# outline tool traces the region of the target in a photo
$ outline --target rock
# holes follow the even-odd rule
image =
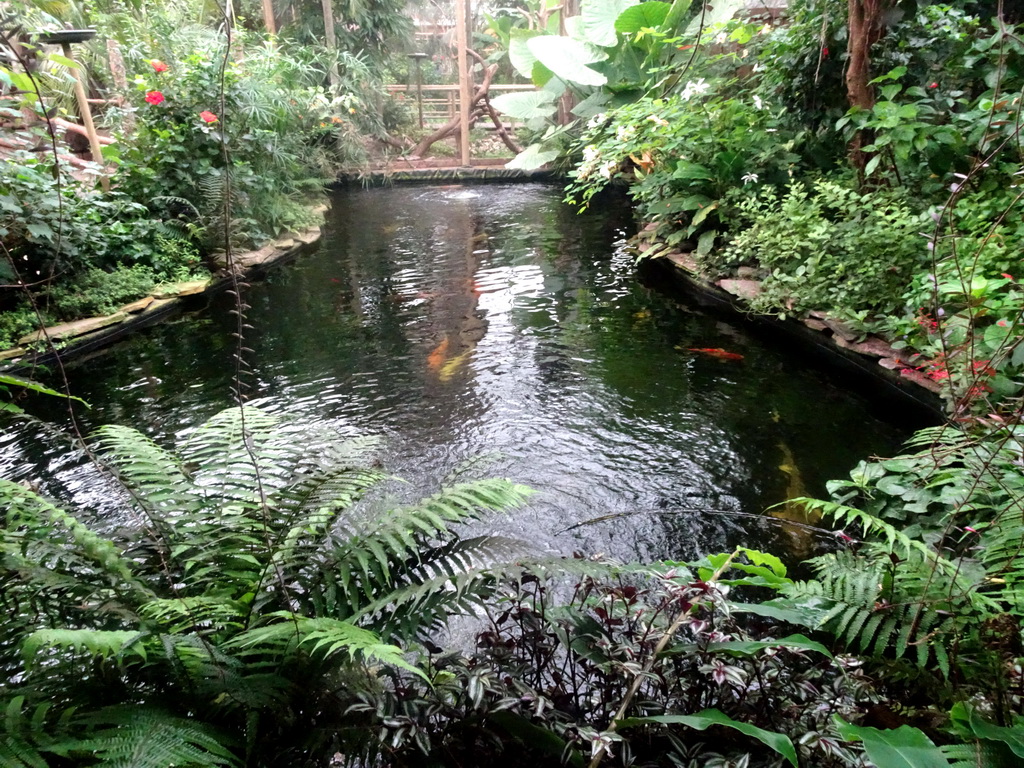
[[[684,270],[695,274],[699,272],[698,264],[690,253],[673,252],[663,256],[676,266]]]
[[[839,337],[848,342],[852,342],[860,338],[863,334],[856,332],[849,326],[841,321],[831,317],[826,316],[823,321],[834,334]]]
[[[865,340],[861,342],[849,342],[841,337],[835,337],[835,343],[839,346],[845,348],[866,356],[885,358],[896,358],[898,353],[887,343],[883,340],[877,337],[869,337]]]
[[[169,298],[158,298],[153,300],[148,307],[144,310],[143,315],[149,315],[174,302],[175,300],[173,296]]]
[[[105,317],[87,318],[55,326],[45,329],[45,335],[43,330],[36,331],[21,338],[19,344],[31,344],[44,340],[47,336],[52,339],[65,339],[80,336],[122,322],[129,316],[123,311]]]
[[[816,310],[811,310],[807,313],[809,317],[818,320],[823,321],[827,318],[827,314],[824,312]]]
[[[802,323],[809,328],[816,331],[825,331],[828,327],[823,321],[810,317],[802,318]]]
[[[759,276],[759,271],[757,268],[748,266],[741,266],[737,268],[736,273],[737,278],[747,280],[757,279]]]
[[[273,261],[280,255],[279,249],[273,244],[268,244],[257,250],[248,252],[235,256],[233,261],[235,267],[247,268]]]
[[[298,241],[291,237],[283,237],[273,242],[272,244],[276,249],[283,250],[287,250],[292,248],[296,245]]]
[[[154,296],[148,296],[144,298],[128,304],[121,307],[120,311],[132,314],[140,312],[147,308],[154,300]]]
[[[317,241],[321,235],[321,227],[314,227],[306,231],[297,235],[297,239],[306,244],[311,244]]]
[[[890,370],[894,370],[905,365],[897,358],[887,358],[889,357],[879,359],[879,365]]]
[[[7,350],[0,351],[0,360],[6,360],[19,357],[26,353],[27,350],[23,347],[18,346]]]
[[[156,299],[178,296],[184,296],[198,294],[203,292],[209,284],[210,280],[201,280],[199,281],[194,281],[161,285],[156,288],[151,295]]]
[[[740,298],[749,300],[754,299],[761,293],[761,284],[759,281],[746,279],[724,279],[717,282],[718,286],[729,293]]]
[[[905,378],[933,392],[942,394],[943,389],[941,383],[930,378],[921,372],[911,368],[901,368],[900,373],[901,377]]]

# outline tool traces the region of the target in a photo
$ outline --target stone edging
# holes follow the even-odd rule
[[[853,367],[909,397],[928,410],[943,414],[942,386],[900,360],[899,352],[882,338],[873,335],[864,338],[840,321],[819,312],[812,312],[801,320],[784,320],[752,313],[748,301],[760,293],[760,282],[744,274],[711,282],[703,275],[691,254],[674,251],[659,254],[652,262],[668,264],[672,272],[690,291],[698,294],[711,303],[750,315],[755,320],[811,345],[833,357],[841,358],[849,368]],[[638,240],[638,249],[641,253],[654,247],[653,243]]]
[[[53,361],[56,353],[52,350],[34,350],[31,345],[43,342],[47,338],[65,345],[58,351],[62,358],[81,353],[106,345],[134,331],[152,324],[181,306],[190,297],[211,295],[227,287],[231,281],[231,276],[223,271],[207,280],[160,285],[148,296],[125,305],[111,315],[80,319],[33,332],[19,339],[17,347],[0,351],[0,369],[7,373],[16,373],[37,365],[45,365]],[[251,251],[233,256],[237,274],[250,274],[296,254],[318,242],[322,234],[322,228],[317,226],[300,233],[289,233],[255,251]],[[328,208],[324,205],[314,209],[320,213]]]
[[[343,172],[338,175],[337,184],[344,186],[354,185],[381,186],[398,183],[432,183],[436,184],[478,182],[524,181],[545,181],[554,178],[558,175],[546,170],[525,171],[500,167],[449,167],[443,168],[396,169]]]

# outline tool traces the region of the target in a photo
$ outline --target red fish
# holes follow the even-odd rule
[[[743,359],[743,355],[736,353],[727,351],[721,348],[684,348],[688,351],[699,353],[722,360],[738,361]]]

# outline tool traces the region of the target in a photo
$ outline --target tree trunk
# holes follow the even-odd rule
[[[325,29],[325,45],[333,58],[337,45],[335,31],[333,4],[332,0],[321,0],[322,6]],[[340,77],[336,62],[332,60],[329,71],[330,85],[336,88],[340,81]]]
[[[887,0],[848,0],[848,59],[845,79],[849,105],[864,110],[871,110],[875,104],[875,94],[871,84],[870,49],[880,39],[883,30],[882,23],[883,4]],[[849,154],[851,162],[860,175],[862,175],[868,158],[861,149],[867,141],[862,131],[858,131],[849,145]]]

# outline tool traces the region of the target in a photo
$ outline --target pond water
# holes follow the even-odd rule
[[[487,456],[486,474],[511,477],[540,491],[527,508],[481,522],[481,528],[526,540],[544,551],[603,553],[625,559],[684,558],[742,543],[804,555],[815,545],[815,534],[762,514],[765,508],[794,495],[823,494],[826,479],[844,476],[861,457],[891,453],[909,432],[908,426],[883,419],[865,397],[845,390],[824,371],[809,368],[797,352],[750,335],[742,320],[713,316],[640,282],[625,241],[632,225],[628,206],[607,204],[582,216],[562,204],[557,186],[525,185],[390,188],[336,192],[320,248],[276,269],[247,289],[252,402],[268,410],[330,421],[345,432],[383,436],[385,467],[408,481],[402,494],[430,493],[445,474],[468,458]],[[163,443],[231,404],[233,300],[222,293],[201,310],[183,314],[90,357],[66,364],[73,391],[93,406],[82,414],[83,430],[108,422],[134,425]],[[36,481],[53,493],[59,485],[101,510],[109,491],[62,435],[63,404],[47,401],[32,404],[50,423],[9,418],[0,443],[0,475]],[[693,350],[718,348],[734,354],[728,359]]]

